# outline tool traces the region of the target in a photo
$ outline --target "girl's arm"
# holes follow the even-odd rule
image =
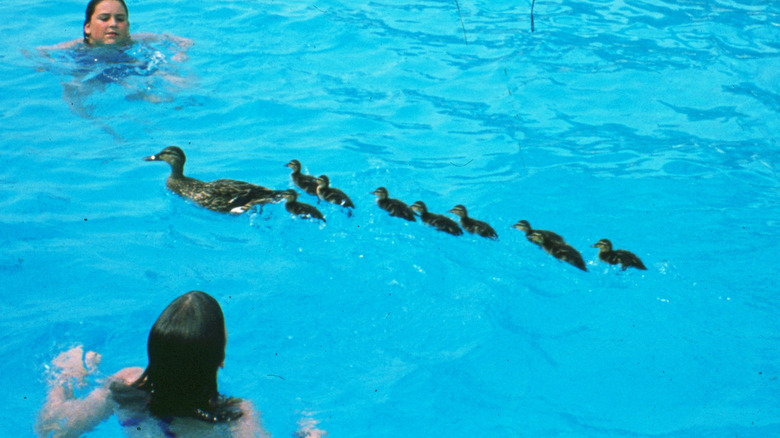
[[[75,39],[77,40],[68,41],[60,43],[55,45],[45,46],[40,46],[36,48],[39,55],[46,58],[52,59],[52,52],[61,50],[68,49],[80,43],[83,39]]]
[[[110,391],[107,384],[114,380],[118,380],[131,383],[130,379],[140,375],[141,368],[129,368],[121,371],[110,378],[106,385],[92,391],[84,398],[76,398],[73,390],[86,386],[84,379],[87,375],[96,372],[101,356],[94,352],[87,352],[82,361],[83,348],[79,346],[60,354],[52,363],[54,370],[50,381],[51,387],[39,416],[35,429],[39,437],[66,438],[76,438],[93,429],[112,414],[113,409],[109,399]]]
[[[38,47],[39,51],[46,53],[53,50],[60,50],[70,48],[83,41],[83,39],[76,39],[69,41],[63,42],[55,45],[47,46],[42,46]]]
[[[108,401],[109,392],[108,388],[103,387],[93,390],[87,397],[80,399],[71,399],[73,393],[61,386],[53,387],[39,416],[36,426],[36,431],[39,437],[66,438],[76,438],[94,428],[111,415],[112,409]]]

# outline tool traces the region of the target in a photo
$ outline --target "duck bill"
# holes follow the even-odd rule
[[[143,160],[146,161],[154,161],[158,160],[157,156],[155,155],[150,155],[152,156],[143,157]]]

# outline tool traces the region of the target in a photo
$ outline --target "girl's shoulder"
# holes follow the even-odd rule
[[[144,371],[144,369],[140,367],[127,367],[117,372],[110,377],[110,381],[127,385],[131,384],[140,378]]]
[[[146,391],[134,387],[133,383],[137,381],[143,374],[143,369],[139,367],[130,367],[123,369],[109,377],[108,383],[111,399],[118,404],[117,407],[138,411],[144,411],[149,401],[149,395]]]
[[[67,41],[53,45],[47,46],[41,46],[37,48],[40,50],[46,51],[57,50],[61,50],[71,48],[78,45],[78,44],[83,42],[83,39],[74,39],[76,40]]]

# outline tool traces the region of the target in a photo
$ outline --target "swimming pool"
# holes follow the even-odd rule
[[[148,83],[140,79],[129,88],[111,85],[84,98],[84,112],[72,111],[62,93],[68,75],[28,51],[79,36],[83,4],[32,1],[21,20],[3,20],[0,107],[0,271],[2,278],[3,418],[7,437],[29,434],[45,393],[45,366],[59,352],[77,343],[103,354],[102,372],[145,363],[145,338],[158,313],[177,295],[195,288],[216,296],[225,311],[229,335],[226,367],[220,374],[220,392],[252,399],[261,411],[264,426],[275,436],[290,436],[300,418],[313,418],[332,436],[630,436],[773,436],[780,433],[780,400],[776,255],[780,249],[780,180],[778,176],[780,9],[773,1],[624,1],[536,2],[534,34],[530,32],[530,2],[476,1],[453,1],[305,3],[225,1],[212,5],[175,1],[129,3],[132,32],[168,32],[194,40],[187,62],[160,67],[183,81],[149,85],[161,104],[127,97]],[[328,174],[333,184],[350,194],[357,207],[352,218],[324,206],[326,225],[290,219],[280,204],[237,218],[204,211],[164,191],[167,166],[140,160],[172,143],[187,152],[186,174],[206,180],[229,177],[280,188],[290,187],[288,160],[298,158],[309,173]],[[380,185],[408,203],[420,200],[440,214],[460,203],[498,229],[498,242],[465,235],[457,238],[385,215],[369,193]],[[588,273],[554,260],[510,227],[520,218],[563,235],[586,258]],[[642,257],[649,270],[621,272],[598,261],[591,244],[604,237]],[[110,420],[89,436],[123,436],[117,423]],[[0,17],[19,17],[16,6],[2,3]]]

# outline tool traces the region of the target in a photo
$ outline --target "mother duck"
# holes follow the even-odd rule
[[[242,214],[257,204],[275,203],[283,200],[283,191],[274,190],[246,182],[229,179],[222,179],[206,182],[185,176],[182,171],[186,160],[184,152],[179,147],[169,146],[158,153],[144,158],[147,161],[165,161],[171,166],[171,173],[167,179],[166,186],[172,192],[182,197],[187,198],[207,209],[223,213]]]

